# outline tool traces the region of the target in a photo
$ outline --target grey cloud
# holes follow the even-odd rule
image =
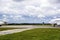
[[[56,10],[60,9],[60,0],[48,0],[51,5],[54,5],[52,6],[54,9],[54,6]]]
[[[56,4],[60,3],[60,0],[49,0],[50,3],[58,3]]]
[[[23,0],[14,0],[12,1],[18,2],[25,1]]]

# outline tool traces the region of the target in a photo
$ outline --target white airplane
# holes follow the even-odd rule
[[[4,21],[0,21],[0,26],[4,24],[6,23]]]
[[[48,23],[60,25],[60,18],[56,18],[54,19],[53,19]]]

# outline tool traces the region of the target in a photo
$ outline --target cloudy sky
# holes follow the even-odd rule
[[[56,18],[60,18],[60,0],[0,0],[0,20],[5,21],[11,23],[37,23],[46,22],[47,23],[51,20]]]

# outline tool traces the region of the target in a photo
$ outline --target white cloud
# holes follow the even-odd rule
[[[15,21],[26,20],[20,15],[16,15],[11,18],[15,20]]]
[[[7,21],[8,22],[10,20],[6,19],[9,17],[7,15],[3,15],[3,18],[1,20],[6,22]]]
[[[0,12],[6,13],[9,14],[9,13],[12,14],[19,14],[31,16],[41,17],[39,18],[52,15],[60,14],[60,10],[59,12],[60,9],[58,9],[58,4],[56,4],[56,5],[51,3],[52,0],[51,1],[45,0],[22,0],[24,1],[18,0],[19,1],[15,0],[16,1],[12,0],[0,0]],[[53,2],[54,4],[54,1]]]

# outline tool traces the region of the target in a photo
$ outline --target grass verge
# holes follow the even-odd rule
[[[9,30],[14,29],[18,29],[16,28],[0,28],[0,31]]]
[[[34,29],[25,31],[18,33],[11,34],[0,36],[0,40],[60,40],[60,29],[58,28],[36,28],[38,29]]]

